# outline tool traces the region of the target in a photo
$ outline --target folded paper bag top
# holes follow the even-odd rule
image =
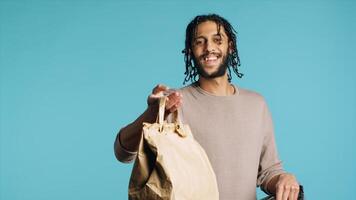
[[[159,103],[159,111],[156,122],[152,124],[148,123],[144,123],[138,153],[132,171],[129,184],[129,200],[198,200],[202,199],[207,200],[219,200],[218,188],[215,174],[207,156],[204,150],[194,138],[188,125],[181,122],[178,111],[174,112],[173,124],[164,120],[165,105],[166,97],[161,97]]]

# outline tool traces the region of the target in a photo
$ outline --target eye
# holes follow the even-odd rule
[[[199,39],[195,40],[194,44],[196,45],[200,45],[204,43],[204,40],[202,39]]]
[[[221,44],[222,42],[222,38],[220,37],[215,37],[214,40],[215,43]]]

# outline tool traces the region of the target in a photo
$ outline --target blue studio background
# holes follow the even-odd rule
[[[214,12],[228,19],[238,32],[238,47],[242,65],[240,71],[246,75],[241,79],[233,76],[233,82],[242,87],[257,91],[266,98],[273,116],[279,153],[286,170],[294,173],[305,187],[308,199],[355,199],[356,177],[355,145],[356,137],[356,89],[355,68],[356,24],[356,1],[250,1],[120,1],[110,0],[100,1],[40,0],[36,1],[16,0],[0,0],[0,71],[1,75],[0,118],[1,141],[0,200],[127,199],[127,191],[132,165],[120,163],[114,158],[113,143],[119,129],[135,119],[146,107],[146,98],[156,84],[163,83],[174,88],[182,86],[184,69],[182,50],[184,46],[184,33],[187,24],[195,15]],[[266,196],[257,189],[259,198]]]

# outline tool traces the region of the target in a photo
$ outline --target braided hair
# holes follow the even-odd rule
[[[195,37],[196,37],[196,33],[198,25],[202,23],[207,21],[211,21],[215,22],[218,26],[218,33],[220,33],[220,27],[223,26],[228,37],[228,42],[232,42],[232,53],[228,55],[228,80],[230,83],[232,78],[231,73],[231,67],[237,77],[242,78],[243,74],[239,72],[238,67],[240,65],[240,61],[236,44],[236,37],[235,33],[237,33],[228,21],[222,17],[216,14],[209,14],[207,15],[200,15],[195,17],[188,25],[186,29],[185,49],[181,52],[184,54],[185,67],[186,65],[185,78],[183,84],[189,81],[194,82],[196,81],[196,77],[198,74],[198,70],[196,66],[194,66],[192,51],[192,43]]]

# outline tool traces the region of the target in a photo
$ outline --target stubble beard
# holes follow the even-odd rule
[[[197,67],[197,71],[199,75],[200,76],[206,79],[213,79],[215,78],[224,76],[228,67],[228,55],[226,55],[222,57],[222,61],[217,70],[214,72],[210,74],[206,72],[199,61],[194,57],[193,61],[194,65],[195,66]]]

